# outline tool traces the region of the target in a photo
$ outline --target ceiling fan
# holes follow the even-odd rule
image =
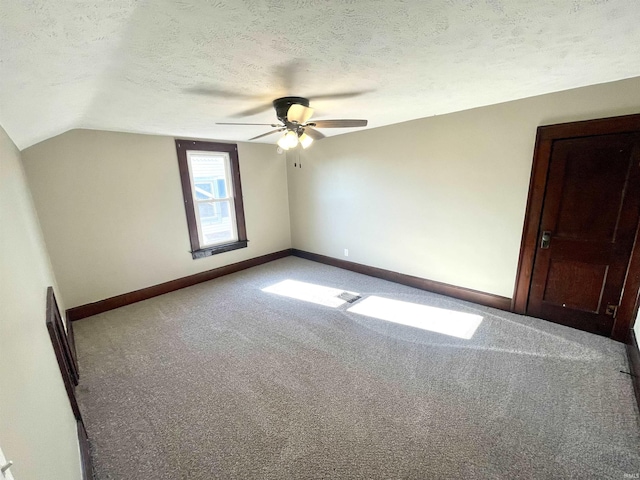
[[[282,149],[287,150],[300,144],[303,148],[307,148],[314,140],[320,140],[326,136],[315,128],[347,128],[367,126],[367,120],[346,119],[309,121],[315,109],[309,107],[309,102],[308,98],[291,96],[279,98],[272,102],[278,119],[281,123],[264,124],[258,123],[216,123],[220,125],[262,125],[274,127],[276,129],[249,139],[253,140],[277,133],[286,132],[277,142]]]

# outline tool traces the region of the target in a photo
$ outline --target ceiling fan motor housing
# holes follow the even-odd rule
[[[277,118],[283,123],[288,124],[287,113],[291,105],[299,104],[309,108],[309,100],[305,98],[301,97],[283,97],[277,99],[273,101],[273,105],[276,111]]]

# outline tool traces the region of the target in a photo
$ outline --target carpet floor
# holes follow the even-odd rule
[[[74,323],[81,375],[78,395],[91,444],[97,480],[190,479],[539,479],[636,478],[640,471],[640,422],[630,379],[624,346],[611,340],[541,320],[479,306],[294,257],[287,258],[95,316]],[[351,310],[371,297],[396,300],[420,309],[427,305],[481,320],[471,338],[462,338],[376,318]],[[331,307],[262,290],[290,285],[301,282],[358,293],[362,300]],[[325,294],[304,288],[295,295],[323,302]]]

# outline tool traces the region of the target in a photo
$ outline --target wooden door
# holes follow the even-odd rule
[[[548,173],[544,194],[526,314],[610,337],[620,303],[636,234],[640,212],[640,133],[624,133],[555,139],[550,146]]]

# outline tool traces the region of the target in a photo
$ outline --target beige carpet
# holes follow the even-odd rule
[[[493,310],[293,257],[287,258],[74,323],[81,374],[79,397],[93,451],[97,479],[431,479],[623,478],[640,472],[640,426],[631,383],[623,344],[540,320]],[[419,313],[429,306],[461,313],[443,326],[481,317],[480,324],[465,329],[466,339],[396,323],[347,310],[372,297],[399,301]],[[325,306],[263,290],[288,280],[359,293],[363,298],[352,304]],[[326,295],[311,288],[312,300],[322,302]]]

